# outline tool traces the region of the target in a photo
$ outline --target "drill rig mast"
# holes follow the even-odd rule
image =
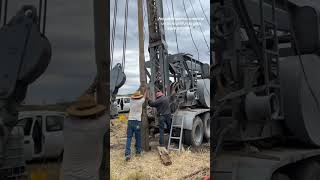
[[[167,90],[170,85],[169,76],[169,70],[168,63],[166,58],[168,54],[166,40],[165,38],[164,25],[162,20],[163,16],[163,7],[162,0],[147,0],[148,21],[149,29],[149,42],[150,66],[151,70],[149,78],[151,83],[149,83],[151,96],[153,100],[155,97],[155,91],[159,90],[163,91],[165,94],[170,96],[170,91]]]
[[[146,74],[149,79],[148,85],[150,89],[150,95],[152,99],[155,99],[155,94],[159,89],[171,98],[170,106],[172,114],[173,114],[172,119],[173,124],[179,124],[183,123],[183,129],[184,133],[182,138],[186,144],[197,146],[201,145],[204,138],[210,139],[210,118],[209,110],[210,104],[209,69],[209,65],[193,58],[192,55],[184,53],[172,54],[169,55],[167,47],[164,29],[163,8],[162,0],[146,0],[147,4],[149,32],[149,49],[150,61],[145,62],[146,68]],[[153,120],[152,117],[156,117],[155,114],[149,119]]]

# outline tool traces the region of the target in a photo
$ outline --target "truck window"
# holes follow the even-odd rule
[[[64,117],[60,116],[47,116],[46,119],[46,131],[48,132],[61,131],[63,128],[63,123]]]
[[[130,98],[125,98],[124,101],[124,103],[130,103]]]
[[[16,125],[21,126],[24,128],[24,135],[28,135],[26,136],[30,135],[30,133],[32,125],[33,120],[32,117],[26,117],[28,118],[24,118],[18,121],[20,122]]]

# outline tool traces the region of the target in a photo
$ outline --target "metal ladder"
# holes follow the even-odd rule
[[[180,152],[181,150],[182,145],[183,129],[183,124],[185,117],[182,118],[184,119],[179,120],[182,122],[179,124],[178,125],[176,121],[172,121],[172,122],[170,130],[169,140],[167,149],[170,150],[175,150]],[[178,148],[173,148],[171,145],[172,139],[177,139],[179,140],[179,144]],[[173,128],[180,128],[180,136],[176,137],[177,136],[172,136]]]

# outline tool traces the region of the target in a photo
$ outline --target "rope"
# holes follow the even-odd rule
[[[124,34],[123,49],[122,64],[123,70],[123,72],[125,68],[125,64],[126,58],[125,60],[126,50],[127,35],[127,31],[128,17],[128,0],[126,0],[125,15],[125,19],[124,30]]]
[[[198,0],[200,4],[201,9],[209,26],[210,26],[210,23],[207,16],[206,15],[202,5],[201,0]]]
[[[117,20],[117,12],[118,0],[115,0],[114,7],[113,23],[112,29],[111,42],[111,59],[110,68],[111,70],[113,66],[114,50],[115,34],[116,30]]]
[[[177,39],[176,24],[175,17],[174,8],[173,1],[171,0],[172,11],[173,13],[174,27],[175,39],[177,48],[177,52],[179,53],[178,40]]]
[[[210,48],[206,39],[203,31],[201,26],[199,26],[201,32],[204,40],[209,51],[210,51]],[[189,0],[191,6],[195,17],[197,19],[197,23],[198,21],[197,16],[192,3],[191,0]]]

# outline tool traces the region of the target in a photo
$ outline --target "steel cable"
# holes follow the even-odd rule
[[[126,56],[125,58],[126,54],[126,49],[127,37],[127,33],[128,17],[128,2],[130,1],[126,0],[125,13],[125,19],[124,30],[123,39],[124,37],[123,44],[123,51],[122,62],[123,72],[125,68],[125,64],[126,58],[125,60]]]
[[[200,30],[202,34],[204,40],[209,51],[210,51],[210,48],[206,39],[203,31],[201,26],[199,25]],[[198,23],[198,19],[196,13],[194,9],[194,7],[191,1],[192,0],[189,0],[191,6],[195,17],[197,20]]]
[[[114,5],[113,23],[112,28],[111,43],[111,52],[110,69],[112,69],[113,65],[114,51],[115,35],[116,31],[117,19],[117,12],[118,0],[115,0]]]
[[[166,0],[166,4],[165,2],[167,9],[170,19],[173,19],[171,15],[171,14],[168,4],[168,0]],[[175,31],[174,34],[176,41],[176,45],[177,51],[179,54],[179,48],[177,38],[177,34]],[[176,30],[176,27],[174,23],[170,20],[171,22],[171,26],[175,28],[173,29]]]
[[[185,0],[183,0],[183,6],[188,22],[189,32],[193,43],[197,52],[197,59],[199,62],[199,53],[198,48],[194,40],[190,24],[189,20],[189,16],[187,12],[187,10],[185,4]],[[193,81],[193,90],[195,87],[193,73],[193,61],[192,59],[194,58],[191,58],[191,67],[192,77],[191,77]],[[195,63],[194,63],[195,65],[197,64]]]
[[[180,52],[179,49],[177,35],[176,28],[176,24],[175,17],[174,8],[173,1],[171,0],[172,11],[173,15],[174,26],[174,30],[175,38],[177,49],[178,54]]]
[[[204,15],[209,26],[210,26],[210,23],[207,16],[206,15],[204,11],[203,6],[201,2],[201,0],[198,0],[202,11]]]

